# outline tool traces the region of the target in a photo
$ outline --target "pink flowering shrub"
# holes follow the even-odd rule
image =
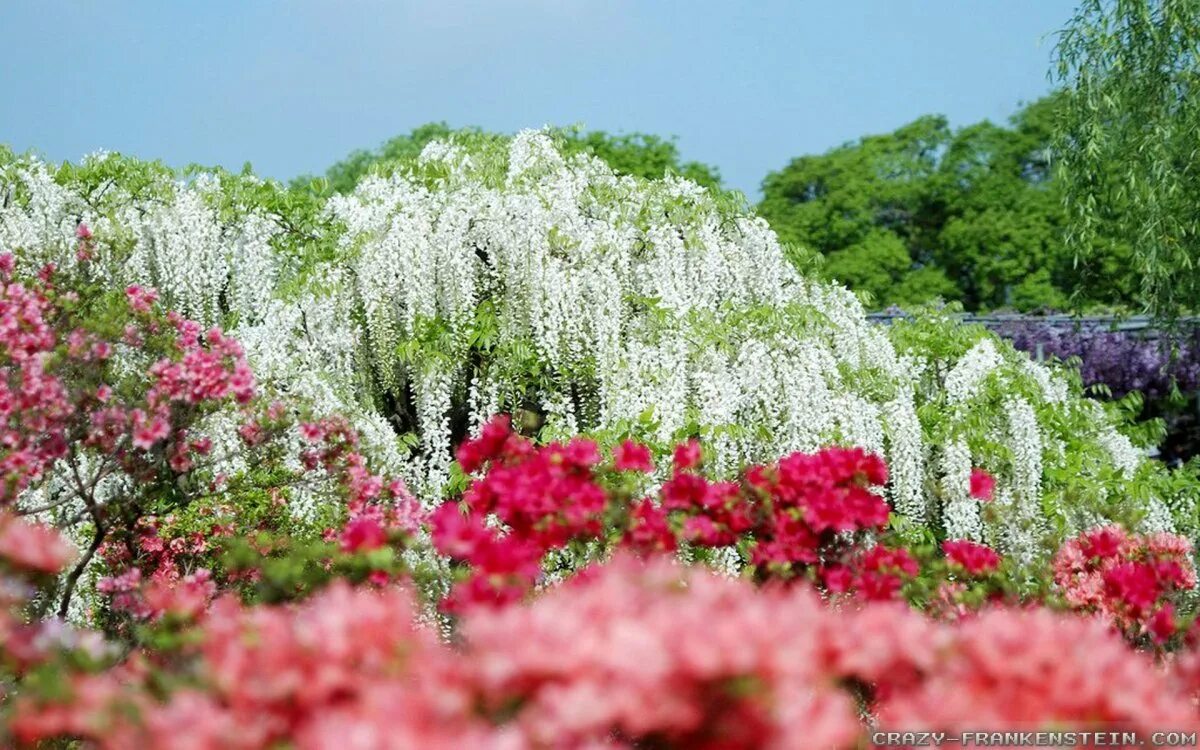
[[[28,499],[15,512],[38,512],[90,540],[60,584],[39,597],[34,608],[66,614],[82,574],[95,559],[101,572],[97,587],[106,609],[89,613],[113,632],[129,633],[131,623],[161,616],[165,608],[194,614],[222,585],[255,583],[260,575],[245,561],[226,570],[221,558],[227,542],[246,545],[256,534],[285,535],[294,525],[285,506],[288,488],[319,476],[337,501],[323,518],[333,538],[323,547],[310,545],[308,569],[328,566],[331,548],[348,558],[376,551],[368,574],[380,582],[402,571],[399,561],[377,550],[385,544],[399,544],[420,525],[419,505],[400,481],[372,474],[348,424],[335,417],[303,421],[304,405],[273,402],[260,393],[239,343],[216,328],[208,329],[160,307],[156,291],[136,285],[113,291],[91,276],[91,234],[83,227],[79,232],[80,269],[66,276],[49,266],[32,278],[19,275],[12,255],[0,256],[0,486],[0,512],[16,506],[19,496],[56,476],[57,487],[48,502]],[[219,411],[238,419],[244,460],[252,469],[234,478],[213,470],[220,460],[202,429],[205,419]],[[300,473],[286,469],[287,433],[298,428],[310,442]]]
[[[107,569],[115,574],[100,579],[97,589],[109,598],[110,610],[130,616],[134,622],[160,618],[163,614],[194,615],[202,608],[199,600],[215,596],[219,590],[235,590],[248,598],[274,601],[300,597],[338,577],[381,585],[409,572],[397,554],[421,528],[425,514],[402,480],[372,473],[358,447],[358,436],[343,418],[330,417],[299,424],[308,447],[299,455],[303,466],[298,474],[273,463],[271,470],[229,482],[222,493],[203,498],[161,519],[142,519],[100,548]],[[308,473],[323,476],[339,502],[328,506],[337,512],[323,517],[334,525],[323,528],[298,529],[287,511],[285,493],[288,484],[305,480]],[[246,422],[256,443],[249,449],[270,454],[280,448],[270,439],[287,427],[280,404],[274,402],[260,419]]]
[[[1199,717],[1184,684],[1156,667],[1100,622],[1042,610],[996,610],[957,624],[937,623],[896,602],[865,602],[853,607],[830,607],[807,586],[762,586],[663,559],[642,561],[623,554],[526,603],[471,609],[462,620],[458,645],[446,645],[414,620],[415,612],[403,587],[355,588],[336,583],[300,604],[247,606],[223,597],[193,626],[191,637],[169,651],[141,652],[102,669],[66,669],[58,692],[16,695],[7,725],[13,742],[22,747],[57,738],[80,738],[99,748],[329,748],[485,747],[862,748],[870,735],[862,712],[873,716],[871,731],[1056,730],[1194,731]],[[80,648],[77,641],[60,641],[60,649]]]
[[[77,653],[76,663],[111,653],[101,634],[88,631],[80,631],[55,618],[29,617],[28,610],[32,600],[52,582],[57,574],[77,557],[77,551],[54,529],[39,523],[32,523],[4,509],[0,511],[0,720],[13,697],[22,695],[23,679],[34,673],[53,673],[64,666],[58,655],[62,652]],[[7,735],[0,721],[0,742],[8,747]]]
[[[1084,533],[1063,544],[1053,560],[1054,581],[1070,607],[1079,611],[1096,614],[1133,640],[1148,638],[1158,644],[1164,643],[1177,633],[1176,602],[1179,593],[1196,588],[1196,574],[1192,559],[1192,544],[1188,539],[1170,533],[1131,534],[1117,526],[1108,526]]]
[[[28,743],[49,737],[82,736],[101,748],[276,748],[285,743],[298,748],[337,748],[353,737],[350,747],[488,747],[503,734],[473,715],[463,664],[428,631],[415,624],[410,597],[401,589],[355,589],[338,582],[298,606],[244,606],[229,597],[218,600],[194,631],[194,643],[181,654],[188,665],[175,689],[163,700],[153,692],[152,677],[161,668],[140,669],[131,662],[102,673],[72,675],[68,689],[72,699],[58,703],[26,701],[18,705],[12,724],[14,737]]]
[[[210,451],[211,443],[192,429],[203,416],[219,408],[245,406],[255,395],[255,381],[238,344],[214,328],[202,335],[199,326],[176,315],[158,313],[152,308],[156,294],[133,285],[122,296],[98,291],[85,279],[60,279],[53,266],[46,266],[34,280],[16,277],[12,255],[0,256],[0,403],[0,444],[5,448],[0,464],[0,504],[11,505],[20,493],[56,469],[67,473],[69,490],[39,511],[79,511],[91,528],[92,541],[65,582],[59,612],[65,614],[80,574],[113,530],[178,497],[191,471]],[[127,476],[134,489],[104,500],[98,494],[104,481],[119,475]],[[128,375],[130,367],[144,368],[144,375]]]
[[[1196,707],[1145,655],[1131,651],[1122,640],[1102,623],[1040,609],[1026,610],[994,610],[960,623],[950,631],[949,644],[918,683],[905,690],[897,690],[878,706],[877,719],[888,730],[944,731],[956,735],[960,732],[1074,728],[1117,730],[1139,733],[1143,739],[1166,728],[1194,728],[1197,722]]]
[[[631,495],[621,482],[621,474],[651,471],[648,449],[628,440],[616,448],[611,464],[604,461],[596,444],[584,438],[539,447],[511,431],[507,417],[498,417],[458,449],[458,461],[466,473],[483,472],[470,483],[460,502],[446,502],[432,517],[433,540],[440,552],[469,566],[469,576],[456,587],[446,605],[454,611],[475,602],[505,603],[520,597],[538,581],[547,552],[590,541],[607,548],[628,547],[645,554],[672,552],[685,543],[696,549],[734,547],[761,579],[813,575],[834,592],[858,591],[871,598],[894,598],[905,580],[918,574],[917,561],[905,550],[878,546],[867,552],[854,542],[864,533],[884,530],[890,509],[878,490],[888,477],[883,461],[858,449],[829,448],[812,455],[796,453],[772,465],[749,467],[742,482],[712,481],[701,474],[702,452],[698,442],[687,442],[676,448],[671,475],[655,500]]]
[[[463,623],[462,632],[484,710],[500,716],[506,706],[520,706],[513,720],[534,746],[582,747],[612,737],[620,747],[852,747],[862,733],[853,695],[840,687],[826,650],[833,623],[830,610],[807,587],[755,589],[751,584],[661,560],[645,565],[624,556],[542,595],[530,605],[472,612]]]

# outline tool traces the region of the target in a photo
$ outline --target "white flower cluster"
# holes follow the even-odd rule
[[[1026,400],[1017,395],[1005,399],[1004,408],[1008,424],[1008,445],[1012,454],[1011,483],[1004,488],[1004,494],[999,503],[1005,508],[1002,550],[1023,561],[1028,561],[1031,555],[1032,540],[1045,531],[1047,525],[1040,512],[1044,451],[1041,433],[1035,412]]]
[[[1129,438],[1112,428],[1108,428],[1100,431],[1097,437],[1098,444],[1107,451],[1111,458],[1113,465],[1127,476],[1132,475],[1142,463],[1144,459],[1143,453],[1133,445]]]
[[[971,453],[965,442],[961,440],[956,440],[943,447],[941,454],[942,489],[944,506],[943,519],[947,538],[980,541],[983,535],[983,529],[979,501],[970,495],[970,479],[972,470]]]
[[[947,397],[951,404],[961,404],[970,400],[978,391],[988,377],[997,371],[1003,362],[993,341],[989,339],[982,339],[957,362],[946,376],[944,384]]]
[[[283,292],[280,280],[295,264],[272,246],[288,226],[266,210],[218,211],[221,180],[210,175],[127,194],[119,183],[97,189],[60,184],[35,160],[21,160],[0,170],[0,245],[19,249],[27,261],[73,263],[74,227],[86,220],[101,240],[127,249],[111,270],[113,282],[155,285],[170,303],[206,323],[231,322],[260,378],[367,424],[380,451],[430,499],[447,480],[455,409],[475,428],[492,412],[536,405],[555,430],[633,430],[663,445],[699,424],[721,471],[834,441],[882,452],[892,468],[891,500],[898,511],[918,521],[937,521],[956,537],[984,538],[977,508],[964,502],[973,457],[965,442],[931,446],[925,404],[942,403],[945,421],[967,425],[974,401],[995,373],[1036,382],[1039,408],[1080,409],[1062,379],[984,339],[957,361],[926,361],[922,352],[898,354],[885,329],[869,323],[856,297],[840,286],[799,277],[767,223],[680,178],[646,181],[616,174],[596,158],[563,156],[547,133],[526,130],[495,150],[471,152],[455,143],[430,143],[411,170],[364,180],[352,194],[329,199],[325,212],[339,256],[308,268],[309,287]],[[1037,509],[1047,445],[1059,445],[1066,436],[1046,435],[1027,397],[1014,396],[984,429],[1008,443],[1013,460],[998,482],[1022,509]],[[415,460],[388,446],[390,414],[377,411],[384,398],[411,402],[421,448]],[[926,487],[940,484],[947,495],[942,519],[931,519]],[[919,385],[928,371],[947,373],[936,394]],[[1141,459],[1121,446],[1113,461],[1131,468]],[[1109,425],[1097,421],[1093,438],[1115,446]]]
[[[917,415],[911,392],[905,390],[900,396],[884,405],[884,423],[887,432],[891,498],[896,511],[917,522],[924,522],[928,514],[928,502],[925,490],[925,446],[922,437],[921,425]]]
[[[1040,430],[1035,412],[1026,400],[1018,396],[1011,396],[1004,401],[1004,408],[1008,423],[1009,447],[1013,454],[1011,486],[1017,501],[1031,514],[1041,498],[1043,448]]]

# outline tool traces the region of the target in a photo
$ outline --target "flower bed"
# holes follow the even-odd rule
[[[1143,460],[1097,404],[1079,397],[1065,374],[1040,367],[986,336],[930,318],[897,326],[890,341],[869,326],[846,294],[763,266],[781,252],[768,232],[749,218],[716,227],[713,200],[674,180],[648,186],[560,156],[543,135],[527,134],[506,145],[503,182],[451,146],[432,149],[421,174],[373,183],[319,215],[333,242],[244,244],[278,191],[249,179],[174,185],[146,166],[100,159],[56,177],[20,161],[5,168],[27,187],[0,216],[6,241],[64,219],[74,191],[113,168],[112,185],[140,186],[114,204],[139,210],[73,225],[67,248],[34,244],[0,258],[0,744],[22,747],[180,748],[635,747],[865,747],[875,732],[1031,729],[1194,732],[1200,672],[1192,542],[1177,530],[1189,527],[1186,479]],[[598,235],[647,268],[671,254],[704,256],[681,278],[616,274],[626,294],[678,293],[671,311],[621,297],[612,331],[555,317],[556,305],[603,304],[607,291],[572,286],[571,264],[603,278],[610,258]],[[382,300],[409,291],[378,266],[465,243],[482,253],[470,274],[427,278],[452,304],[442,321]],[[505,212],[549,210],[564,229],[536,253],[558,276],[510,300],[529,226]],[[244,255],[209,278],[168,270],[160,234],[187,253],[222,252],[233,235]],[[261,318],[250,321],[235,265],[279,262]],[[412,441],[378,422],[408,392],[420,415],[416,459],[397,458]],[[166,206],[209,218],[182,228],[146,213]],[[471,370],[457,402],[429,375]],[[171,291],[121,277],[144,261]],[[623,211],[666,212],[672,232]],[[451,233],[439,247],[407,246],[441,227]],[[684,410],[670,419],[654,412],[678,395]],[[485,237],[451,224],[496,221]],[[278,343],[291,358],[282,370],[265,348]],[[333,256],[300,261],[288,252],[333,251]],[[446,279],[457,278],[465,298],[447,298]],[[318,353],[334,364],[298,373]],[[367,276],[387,287],[371,305]],[[299,310],[297,330],[272,314]],[[345,317],[316,314],[332,298]],[[339,371],[336,346],[357,366]]]

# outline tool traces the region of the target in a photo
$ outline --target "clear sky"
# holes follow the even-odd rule
[[[1019,105],[1050,90],[1047,75],[1054,32],[1064,25],[1076,4],[1073,0],[557,0],[390,0],[207,0],[201,1],[3,0],[0,11],[0,142],[57,159],[74,159],[100,147],[181,166],[192,161],[238,168],[248,160],[260,174],[283,179],[320,171],[355,148],[369,147],[430,120],[502,131],[552,124],[676,136],[684,157],[716,164],[729,185],[755,195],[762,177],[799,154],[819,152],[864,134],[890,130],[924,113],[943,113],[957,126],[985,118],[1003,122]]]

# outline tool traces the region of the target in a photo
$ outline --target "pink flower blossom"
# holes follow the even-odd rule
[[[0,511],[0,561],[24,570],[50,574],[58,573],[78,555],[75,548],[56,530],[42,524],[28,522],[5,511]]]
[[[299,427],[302,437],[309,442],[315,443],[321,441],[324,437],[324,429],[320,424],[304,422],[300,424]]]
[[[947,540],[941,545],[948,561],[964,570],[969,574],[974,576],[989,573],[998,569],[1002,558],[992,549],[985,545],[966,540]]]
[[[653,472],[653,466],[650,449],[646,446],[630,440],[624,440],[614,451],[614,468],[619,471],[630,471],[648,473]]]
[[[156,290],[149,288],[145,288],[135,284],[127,287],[125,292],[128,303],[133,312],[146,313],[150,312],[152,306],[158,299],[158,294]]]
[[[996,482],[993,476],[984,470],[979,468],[974,468],[971,473],[970,478],[970,485],[969,492],[971,496],[981,501],[987,502],[993,499],[994,491]]]
[[[702,450],[699,441],[692,439],[676,446],[673,457],[673,464],[675,472],[681,472],[688,471],[697,467],[700,463],[702,459]]]
[[[145,412],[140,409],[136,409],[132,411],[133,427],[133,435],[132,442],[135,447],[148,451],[155,443],[166,438],[170,430],[170,424],[160,413],[148,417]]]
[[[370,518],[359,518],[349,522],[341,534],[340,544],[343,550],[349,552],[367,551],[377,549],[384,546],[387,539],[386,532],[378,520]]]
[[[1054,583],[1071,607],[1082,612],[1095,613],[1132,638],[1147,632],[1158,634],[1164,633],[1168,615],[1159,614],[1177,593],[1196,587],[1196,574],[1191,558],[1191,542],[1173,534],[1132,535],[1117,526],[1109,526],[1086,532],[1064,543],[1053,560]]]

